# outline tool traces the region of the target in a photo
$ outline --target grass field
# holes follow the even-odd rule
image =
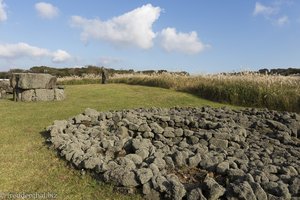
[[[236,75],[215,74],[209,75],[185,76],[166,74],[155,74],[151,75],[135,74],[116,74],[111,76],[109,80],[110,83],[120,83],[134,85],[152,86],[186,92],[200,97],[206,99],[217,102],[240,106],[268,108],[268,109],[295,112],[300,113],[300,76],[294,76],[268,75],[247,72],[243,72],[243,73]],[[64,77],[58,79],[59,84],[67,85],[90,84],[96,84],[100,82],[100,77],[94,76],[88,76],[84,77]]]
[[[261,107],[276,110],[297,112],[300,113],[300,77],[294,76],[264,75],[252,73],[245,73],[238,75],[224,75],[220,74],[212,75],[186,76],[177,76],[165,74],[149,76],[141,75],[129,75],[112,78],[110,81],[114,83],[123,83],[135,85],[142,85],[159,87],[171,89],[178,91],[182,91],[190,93],[206,99],[218,102],[223,102],[234,105],[253,107]]]
[[[120,194],[116,194],[108,184],[101,184],[94,180],[91,176],[87,175],[82,176],[79,171],[73,170],[69,166],[44,144],[44,139],[41,133],[56,119],[66,119],[79,113],[83,112],[85,108],[93,108],[100,111],[142,107],[146,107],[201,106],[205,105],[218,106],[223,105],[204,100],[190,94],[165,89],[140,86],[132,86],[121,84],[111,84],[105,85],[96,84],[92,85],[68,85],[65,90],[67,97],[66,101],[58,102],[38,102],[30,103],[14,102],[9,99],[0,100],[0,193],[14,192],[19,193],[50,192],[57,193],[59,199],[137,199],[141,197],[137,196],[125,196]]]

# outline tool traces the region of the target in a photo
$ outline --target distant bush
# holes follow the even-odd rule
[[[69,79],[65,80],[61,79],[58,79],[57,84],[60,85],[77,85],[92,84],[100,84],[100,79],[98,78],[99,79],[83,78],[81,79]]]
[[[266,69],[260,69],[258,72],[262,74],[277,75],[281,75],[286,76],[298,74],[300,75],[300,69],[298,68],[293,68],[281,69],[283,68],[271,69],[269,70],[265,68]]]

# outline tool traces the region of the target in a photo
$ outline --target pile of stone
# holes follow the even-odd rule
[[[106,112],[101,112],[91,109],[87,109],[81,114],[67,120],[55,121],[53,125],[48,127],[49,135],[48,140],[57,151],[68,161],[78,169],[91,171],[104,181],[113,183],[122,191],[129,191],[140,190],[148,199],[248,199],[300,199],[300,115],[293,113],[253,109],[233,110],[226,108],[218,108],[203,107],[199,108],[180,108],[162,109],[158,108],[126,110]]]
[[[27,102],[36,101],[52,101],[56,100],[57,101],[64,100],[65,98],[64,91],[63,87],[56,86],[56,77],[49,74],[31,73],[13,73],[10,82],[12,89],[13,87],[14,101],[23,101]]]
[[[8,93],[12,93],[12,88],[10,86],[9,80],[0,80],[0,99],[4,98],[7,94]]]

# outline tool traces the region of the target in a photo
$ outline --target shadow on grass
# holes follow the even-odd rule
[[[44,145],[49,147],[50,148],[52,143],[51,142],[50,138],[51,138],[50,132],[46,130],[39,132],[39,133],[44,139],[43,145],[44,143]]]

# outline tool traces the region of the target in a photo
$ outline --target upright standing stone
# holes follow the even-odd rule
[[[101,71],[102,79],[102,84],[106,84],[108,79],[108,71],[104,68],[102,68],[102,73]]]

